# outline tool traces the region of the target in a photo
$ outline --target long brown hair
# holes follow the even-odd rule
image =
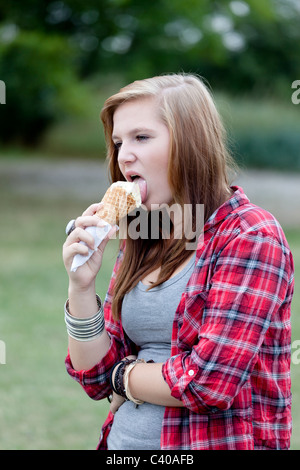
[[[182,207],[188,203],[194,208],[198,204],[204,204],[204,222],[230,196],[229,170],[235,166],[226,146],[226,134],[212,97],[208,89],[200,78],[189,74],[164,75],[137,81],[123,88],[116,94],[107,99],[101,112],[101,118],[104,126],[111,181],[125,180],[118,166],[118,154],[112,139],[114,111],[125,101],[152,97],[156,99],[162,121],[166,124],[170,133],[170,151],[168,167],[168,180],[173,196],[173,200]],[[114,318],[119,318],[124,295],[128,292],[146,275],[155,269],[161,267],[157,282],[152,284],[151,288],[165,282],[192,252],[186,250],[186,237],[178,239],[173,238],[145,239],[140,238],[133,240],[127,236],[123,260],[115,281],[112,310]]]

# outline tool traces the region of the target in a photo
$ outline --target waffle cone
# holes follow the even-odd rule
[[[119,220],[141,205],[141,199],[139,187],[137,184],[128,182],[122,182],[113,183],[107,190],[101,202],[104,204],[97,213],[100,218],[112,225],[119,223]]]

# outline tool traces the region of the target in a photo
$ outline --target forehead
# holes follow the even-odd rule
[[[149,97],[145,98],[137,99],[126,101],[119,106],[115,111],[113,117],[113,123],[114,131],[120,128],[128,127],[132,125],[139,126],[152,123],[152,124],[156,124],[161,123],[159,115],[159,107],[157,101],[154,97]]]

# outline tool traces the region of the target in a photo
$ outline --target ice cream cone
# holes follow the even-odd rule
[[[104,204],[97,213],[100,218],[112,225],[119,223],[119,220],[141,205],[141,199],[140,190],[138,184],[132,182],[118,181],[110,186],[106,192],[101,202]]]

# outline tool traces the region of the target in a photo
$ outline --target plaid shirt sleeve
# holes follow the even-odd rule
[[[186,407],[194,412],[204,414],[229,409],[244,385],[248,381],[257,360],[259,351],[271,321],[276,321],[274,314],[284,304],[291,276],[291,262],[288,251],[276,238],[263,230],[249,230],[232,237],[227,237],[228,243],[224,244],[224,233],[222,242],[223,248],[216,251],[209,261],[209,268],[205,269],[199,265],[193,280],[193,285],[183,298],[178,310],[178,317],[183,316],[172,339],[175,353],[163,366],[163,375],[171,390],[172,395],[183,402]],[[199,281],[204,270],[206,279]],[[270,354],[269,363],[275,358]],[[268,354],[264,359],[268,362]]]
[[[120,321],[116,321],[112,318],[111,305],[112,296],[116,275],[118,269],[124,252],[121,249],[115,264],[104,304],[105,328],[110,337],[110,347],[106,355],[92,368],[88,370],[82,370],[78,371],[73,369],[71,358],[69,352],[65,361],[67,371],[72,378],[78,382],[92,399],[99,400],[108,396],[111,392],[111,388],[109,378],[111,369],[113,365],[124,357],[130,354],[136,354],[136,350],[135,346],[124,333],[122,326]]]

